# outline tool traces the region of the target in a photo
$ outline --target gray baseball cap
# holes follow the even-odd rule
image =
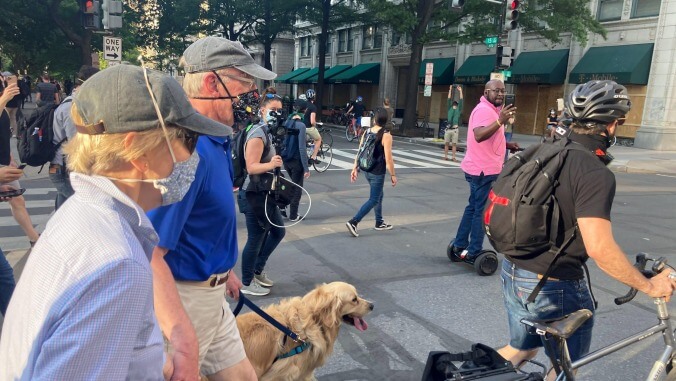
[[[189,46],[184,52],[181,63],[187,73],[191,73],[202,72],[226,68],[233,67],[256,78],[267,80],[271,80],[277,77],[277,74],[264,68],[256,63],[240,42],[228,40],[220,37],[209,36],[200,39]]]
[[[122,133],[159,128],[159,120],[147,87],[142,68],[137,66],[122,64],[98,72],[81,85],[73,100],[86,126],[76,126],[78,132],[87,134]],[[173,78],[161,72],[148,69],[148,79],[161,114],[166,123],[187,129],[200,134],[219,136],[232,135],[231,127],[224,125],[198,113],[194,110],[180,84]]]

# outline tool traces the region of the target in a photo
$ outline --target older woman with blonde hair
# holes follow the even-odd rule
[[[130,65],[121,65],[99,72],[82,85],[74,100],[71,113],[78,132],[65,146],[74,194],[52,217],[29,258],[8,309],[0,343],[0,379],[42,379],[65,380],[96,379],[119,380],[163,380],[163,340],[154,314],[152,276],[149,262],[158,237],[145,213],[151,209],[179,201],[190,187],[200,157],[194,152],[198,134],[224,135],[227,127],[194,112],[179,84],[169,76]]]

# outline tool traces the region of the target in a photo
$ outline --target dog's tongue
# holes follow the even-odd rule
[[[362,319],[358,317],[353,317],[354,327],[360,331],[365,331],[368,327],[368,325],[365,320]]]

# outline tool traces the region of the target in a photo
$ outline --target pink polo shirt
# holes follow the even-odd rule
[[[501,126],[492,136],[480,143],[475,140],[474,133],[474,128],[488,126],[495,122],[498,118],[500,109],[496,107],[483,96],[482,96],[479,103],[473,110],[469,119],[466,152],[461,164],[462,171],[470,175],[479,176],[482,172],[486,175],[495,175],[500,173],[503,166],[506,147],[506,141],[504,133],[504,126]]]

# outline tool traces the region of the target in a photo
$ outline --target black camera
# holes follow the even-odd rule
[[[299,131],[296,129],[289,129],[285,126],[285,122],[286,118],[282,111],[278,111],[270,110],[268,112],[268,116],[271,117],[268,121],[268,129],[270,134],[277,149],[281,151],[282,144],[284,140],[287,135],[298,135]]]

